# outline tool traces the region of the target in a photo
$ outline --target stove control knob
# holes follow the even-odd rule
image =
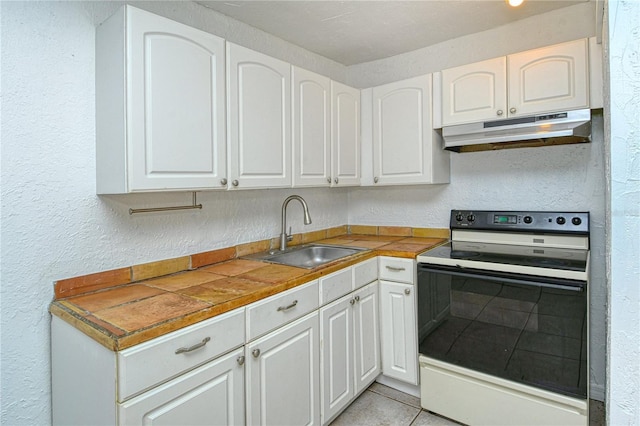
[[[464,216],[460,213],[458,213],[455,218],[456,220],[456,221],[460,222],[464,220]]]
[[[474,222],[475,220],[475,216],[473,214],[469,214],[467,217],[467,220],[470,222]]]
[[[556,219],[556,223],[560,225],[564,225],[566,221],[567,220],[563,217],[561,216]]]
[[[531,224],[533,220],[531,216],[525,216],[523,219],[524,223],[529,224]]]
[[[582,222],[581,218],[577,217],[573,217],[571,223],[572,221],[572,224],[577,226],[581,224]]]

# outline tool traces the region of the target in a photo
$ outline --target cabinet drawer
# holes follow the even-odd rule
[[[378,278],[378,257],[373,258],[353,266],[353,291],[367,284],[372,282]]]
[[[125,350],[118,352],[118,401],[121,402],[155,385],[170,379],[244,343],[244,307],[168,334]]]
[[[319,307],[318,279],[311,282],[252,304],[246,307],[246,313],[247,317],[246,324],[247,329],[246,336],[247,342],[272,330],[279,327],[284,324],[301,317]]]
[[[352,268],[350,267],[345,268],[345,269],[338,271],[320,279],[319,280],[320,304],[322,305],[337,299],[352,291]]]
[[[379,278],[382,280],[386,280],[398,282],[413,284],[414,282],[415,267],[413,259],[406,259],[390,257],[379,257]]]

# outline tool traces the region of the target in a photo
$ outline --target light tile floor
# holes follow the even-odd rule
[[[353,402],[343,413],[332,422],[330,426],[354,426],[358,425],[375,426],[422,426],[426,425],[449,426],[456,426],[460,424],[420,409],[420,399],[378,383],[374,383]]]
[[[404,393],[378,383],[374,383],[353,402],[345,411],[332,422],[330,426],[427,426],[458,426],[461,424],[421,409],[419,398]],[[604,404],[599,401],[590,400],[590,426],[603,426],[605,422]]]

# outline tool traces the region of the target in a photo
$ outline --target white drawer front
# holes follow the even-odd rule
[[[378,278],[378,258],[376,257],[355,265],[353,267],[353,290],[357,289],[367,284],[372,282]]]
[[[415,267],[413,259],[408,259],[389,257],[379,257],[379,278],[382,280],[386,280],[411,284],[414,284]]]
[[[244,327],[245,315],[243,307],[157,338],[152,340],[118,352],[118,401],[121,402],[155,385],[168,380],[244,343]]]
[[[348,267],[319,279],[320,293],[320,304],[322,305],[337,299],[352,291],[352,267]]]
[[[247,322],[246,342],[248,342],[264,334],[304,315],[319,308],[318,279],[314,281],[254,303],[246,307]]]

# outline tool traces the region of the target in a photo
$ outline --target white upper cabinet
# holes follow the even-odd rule
[[[360,90],[345,85],[331,80],[332,114],[332,129],[331,170],[332,186],[355,186],[360,185],[361,173],[360,146]]]
[[[293,186],[297,187],[308,186],[331,186],[331,82],[329,78],[297,67],[292,66],[293,152]]]
[[[588,45],[586,38],[570,42],[507,56],[509,97],[509,116],[515,116],[528,115],[536,113],[585,108],[589,107]]]
[[[506,57],[502,57],[449,69],[442,71],[442,120],[444,125],[481,121],[506,117],[507,103],[506,80]]]
[[[290,64],[231,43],[227,43],[227,67],[229,130],[228,134],[229,152],[229,189],[290,187],[292,183],[291,172],[291,129]]]
[[[373,88],[373,185],[390,185],[449,182],[449,153],[442,150],[440,137],[432,128],[432,78],[430,74],[380,86]]]
[[[586,38],[564,43],[449,69],[442,71],[442,125],[449,125],[567,110],[589,108],[589,66],[588,46]]]
[[[226,177],[224,40],[213,35],[127,5],[97,28],[96,40],[97,187],[97,194],[126,193],[147,191],[216,189],[226,187],[221,183]]]

